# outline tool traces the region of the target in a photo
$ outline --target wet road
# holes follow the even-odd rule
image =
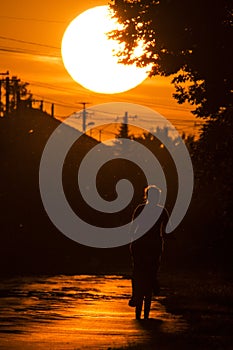
[[[136,346],[143,349],[149,344],[152,338],[185,332],[188,326],[181,317],[167,312],[161,302],[163,295],[152,301],[151,320],[145,321],[135,321],[134,316],[134,309],[128,306],[131,289],[131,284],[130,280],[117,276],[87,276],[28,277],[8,279],[1,282],[0,287],[0,350],[24,350],[53,349],[58,350],[91,349],[111,349],[129,346]]]

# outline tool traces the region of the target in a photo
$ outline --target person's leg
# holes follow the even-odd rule
[[[148,319],[149,317],[150,309],[151,307],[152,293],[153,292],[149,293],[145,296],[144,309],[144,319]]]
[[[136,302],[135,291],[135,280],[133,275],[132,277],[132,281],[131,279],[132,285],[132,295],[128,303],[129,306],[134,307],[136,306]]]
[[[152,280],[153,294],[155,295],[159,295],[160,291],[160,287],[158,279],[158,272],[160,264],[160,256],[157,256],[159,257],[155,260],[154,265],[152,271]]]
[[[136,319],[140,319],[141,318],[141,314],[143,302],[143,296],[141,296],[137,298],[136,310],[135,311]]]
[[[155,273],[153,280],[153,294],[155,295],[159,295],[160,291],[160,287],[157,276]]]

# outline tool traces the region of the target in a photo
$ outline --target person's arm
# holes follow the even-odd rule
[[[133,242],[135,237],[135,235],[139,227],[138,228],[138,224],[135,223],[135,220],[142,210],[143,206],[142,204],[139,204],[135,209],[133,213],[131,222],[130,227],[130,232],[131,242]]]
[[[167,226],[167,224],[170,229],[171,229],[171,223],[169,219],[169,215],[168,211],[164,206],[163,212],[163,216],[162,223],[160,229],[160,233],[162,238],[165,239],[175,239],[174,235],[169,233],[168,235],[165,231],[165,230]]]
[[[164,206],[162,214],[162,222],[160,228],[160,233],[161,237],[165,237],[166,235],[165,231],[166,227],[169,222],[169,215],[168,211]]]

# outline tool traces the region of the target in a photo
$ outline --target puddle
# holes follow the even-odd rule
[[[127,306],[131,291],[131,284],[130,280],[117,276],[56,276],[47,278],[41,277],[14,279],[8,279],[0,284],[1,307],[0,312],[0,348],[5,350],[12,349],[16,350],[39,349],[60,349],[64,350],[75,349],[106,349],[148,343],[155,334],[163,335],[183,332],[187,329],[187,325],[181,317],[166,312],[165,307],[161,304],[162,296],[153,301],[150,315],[151,319],[147,321],[135,321],[134,316],[134,309]]]

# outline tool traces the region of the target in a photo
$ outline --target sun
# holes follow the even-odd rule
[[[108,38],[106,33],[119,28],[119,23],[111,17],[108,6],[97,6],[86,11],[81,14],[72,21],[67,28],[63,36],[61,49],[63,62],[66,69],[73,79],[84,87],[95,92],[100,93],[112,94],[126,91],[135,87],[141,83],[146,79],[149,73],[150,67],[137,67],[136,64],[130,65],[126,65],[118,63],[118,59],[114,54],[121,46],[117,41]],[[143,51],[143,45],[139,45],[136,51],[139,56]]]

